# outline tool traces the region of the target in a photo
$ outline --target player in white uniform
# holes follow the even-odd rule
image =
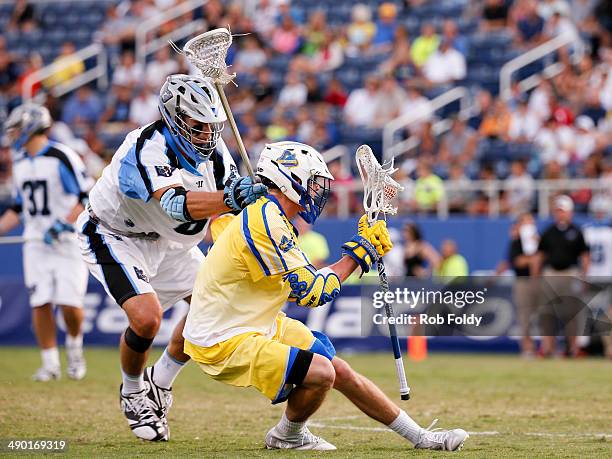
[[[83,253],[92,273],[127,314],[130,323],[121,339],[120,349],[123,384],[120,389],[121,406],[134,435],[145,440],[168,440],[167,412],[172,402],[171,385],[189,357],[183,351],[182,331],[184,320],[178,325],[167,348],[153,367],[144,369],[149,348],[158,331],[163,311],[181,299],[189,301],[199,266],[204,257],[197,245],[205,235],[210,217],[232,211],[238,211],[267,192],[267,187],[246,177],[238,176],[236,167],[220,136],[226,116],[216,92],[210,81],[185,75],[171,75],[160,90],[159,108],[162,119],[129,133],[91,192],[89,205],[78,221]]]
[[[588,281],[598,286],[602,290],[590,302],[599,309],[599,313],[612,318],[612,222],[610,218],[612,211],[610,199],[605,195],[598,195],[592,199],[590,208],[595,220],[583,227],[584,238],[590,250],[590,262],[587,277]],[[602,340],[606,357],[612,360],[612,336],[603,334]]]
[[[25,282],[30,294],[33,328],[41,351],[42,365],[33,378],[38,381],[47,381],[60,378],[60,365],[53,306],[60,306],[67,328],[66,345],[68,364],[67,373],[70,378],[81,379],[86,375],[86,365],[83,357],[81,324],[83,319],[83,305],[88,279],[88,270],[80,255],[78,240],[72,225],[81,211],[92,183],[79,156],[63,145],[50,141],[47,135],[52,123],[51,116],[46,108],[35,104],[25,104],[13,110],[6,122],[7,134],[17,156],[13,166],[13,179],[15,190],[15,204],[0,217],[0,234],[7,232],[19,224],[21,215],[25,224],[23,254]]]

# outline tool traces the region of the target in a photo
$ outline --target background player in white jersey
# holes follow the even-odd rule
[[[80,255],[77,237],[74,231],[73,224],[82,209],[93,181],[86,174],[84,165],[78,155],[63,145],[50,141],[47,135],[52,123],[51,116],[46,108],[35,104],[25,104],[13,110],[6,122],[7,134],[17,156],[13,166],[13,179],[15,190],[15,204],[0,217],[0,234],[7,232],[19,224],[21,215],[25,224],[24,233],[23,259],[25,282],[30,294],[33,328],[41,351],[42,365],[33,378],[38,381],[47,381],[59,378],[61,373],[53,306],[60,306],[67,329],[66,346],[68,364],[67,373],[70,378],[81,379],[86,375],[86,365],[83,357],[81,324],[83,319],[83,305],[88,279],[88,270]]]
[[[163,311],[182,299],[189,301],[197,272],[204,255],[196,245],[204,238],[210,216],[237,211],[266,193],[267,187],[246,177],[239,177],[234,163],[220,136],[226,117],[218,96],[210,81],[186,75],[171,75],[160,90],[159,108],[162,119],[129,133],[91,192],[89,205],[78,221],[83,253],[92,273],[127,314],[129,325],[121,339],[120,349],[123,384],[120,389],[121,406],[133,432],[137,437],[148,440],[168,440],[167,412],[172,402],[171,385],[189,357],[183,351],[182,320],[178,325],[167,348],[154,366],[144,371],[148,351],[160,325]]]
[[[385,222],[379,221],[369,226],[365,214],[359,221],[358,234],[342,246],[344,255],[337,262],[317,270],[300,249],[295,228],[290,220],[299,217],[314,224],[329,196],[332,176],[319,152],[307,145],[295,142],[277,142],[266,146],[258,160],[257,173],[271,192],[242,211],[219,236],[198,272],[192,303],[184,329],[185,351],[215,380],[238,387],[255,387],[274,403],[287,402],[282,419],[266,435],[265,444],[268,449],[334,450],[335,446],[310,432],[305,423],[321,405],[332,386],[340,392],[365,414],[384,424],[419,448],[452,451],[460,449],[468,435],[463,429],[436,432],[422,428],[394,403],[372,382],[352,369],[348,363],[338,357],[331,341],[323,333],[311,330],[302,323],[286,316],[281,310],[290,297],[301,307],[320,307],[338,296],[343,281],[358,267],[367,273],[375,262],[392,248]]]
[[[595,284],[600,291],[589,303],[597,307],[602,314],[612,318],[612,202],[608,196],[603,194],[593,197],[590,208],[595,220],[583,227],[584,238],[590,249],[590,261],[587,278],[589,284]],[[603,334],[602,339],[605,354],[607,358],[612,360],[612,336]]]

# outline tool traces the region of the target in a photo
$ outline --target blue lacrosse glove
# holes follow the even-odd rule
[[[342,255],[346,255],[350,257],[358,264],[362,271],[362,273],[368,273],[372,265],[378,261],[379,255],[376,248],[369,240],[364,237],[356,234],[351,240],[342,245]]]
[[[239,211],[250,204],[254,202],[261,197],[266,195],[269,189],[263,184],[258,182],[258,178],[254,181],[249,177],[233,176],[228,179],[225,185],[224,192],[224,202],[227,207],[235,211]]]
[[[187,206],[186,190],[182,187],[177,187],[175,188],[170,188],[163,193],[160,199],[161,208],[173,219],[180,222],[190,222],[192,219],[188,211]]]
[[[72,225],[57,219],[49,229],[45,232],[43,236],[43,240],[47,245],[51,245],[59,239],[59,235],[64,232],[75,232],[74,228]]]

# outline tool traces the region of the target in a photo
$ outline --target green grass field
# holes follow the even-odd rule
[[[119,368],[117,350],[87,349],[89,373],[84,382],[65,380],[44,384],[31,382],[29,377],[39,364],[37,350],[22,348],[1,348],[0,353],[0,439],[21,438],[69,439],[70,445],[67,455],[79,457],[263,457],[272,458],[321,455],[332,458],[349,458],[431,457],[452,454],[415,450],[404,440],[365,417],[338,393],[333,393],[312,420],[311,430],[337,445],[339,451],[328,453],[267,451],[262,447],[265,433],[280,417],[282,406],[274,406],[252,389],[234,389],[211,380],[194,365],[189,365],[180,376],[174,387],[175,404],[170,413],[171,442],[154,444],[137,441],[132,435],[118,407]],[[432,355],[425,363],[406,363],[413,399],[402,403],[403,408],[425,427],[434,418],[439,418],[439,427],[461,427],[473,433],[458,457],[468,458],[517,457],[612,458],[612,363],[601,360],[582,360],[524,361],[514,356]],[[355,368],[369,377],[395,398],[396,386],[392,356],[384,354],[344,355]]]

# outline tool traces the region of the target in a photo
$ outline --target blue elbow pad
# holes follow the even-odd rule
[[[187,200],[186,196],[187,192],[183,187],[175,187],[167,190],[161,195],[160,202],[161,208],[173,219],[180,222],[188,222],[193,221],[187,209]]]

